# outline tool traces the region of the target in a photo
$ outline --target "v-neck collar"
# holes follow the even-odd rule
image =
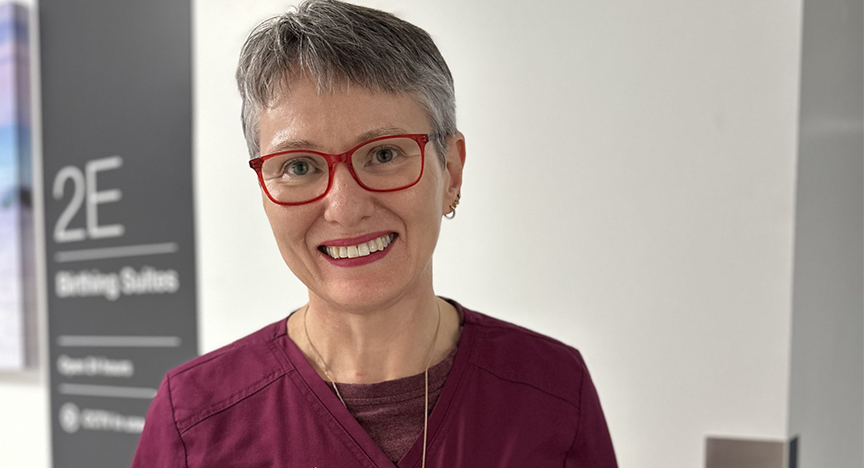
[[[382,468],[412,468],[420,465],[423,448],[423,440],[422,431],[398,464],[394,465],[345,407],[311,365],[295,343],[287,335],[287,318],[281,321],[276,341],[280,345],[295,369],[299,387],[305,387],[309,391],[313,405],[318,405],[315,409],[325,412],[341,427],[342,433],[336,435],[352,449],[359,448],[363,454],[351,450],[362,464]],[[427,460],[443,435],[444,424],[448,421],[447,416],[456,398],[459,386],[469,362],[475,339],[472,321],[466,319],[466,315],[471,313],[454,301],[445,299],[454,306],[460,315],[462,329],[458,343],[454,362],[440,395],[429,417],[427,440]]]

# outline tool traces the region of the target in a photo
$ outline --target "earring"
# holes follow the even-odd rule
[[[455,218],[456,210],[461,198],[461,194],[457,193],[456,199],[454,201],[450,206],[451,210],[452,211],[448,213],[443,216],[448,219],[452,219]]]

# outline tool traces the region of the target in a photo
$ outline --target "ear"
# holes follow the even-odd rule
[[[457,198],[461,191],[463,170],[466,156],[465,137],[461,132],[457,132],[448,138],[447,151],[444,168],[446,185],[444,195],[442,202],[442,216],[451,212],[451,205]]]

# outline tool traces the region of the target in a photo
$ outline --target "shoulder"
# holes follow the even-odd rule
[[[162,385],[169,393],[166,397],[170,399],[177,425],[181,432],[212,414],[231,406],[259,390],[287,372],[284,359],[280,359],[278,349],[275,345],[275,340],[284,334],[285,320],[281,320],[226,346],[198,357],[169,371]]]
[[[465,326],[472,326],[477,337],[471,360],[473,364],[503,380],[532,387],[578,407],[581,387],[587,376],[587,369],[578,350],[557,340],[514,324],[510,323],[476,312],[465,309]]]

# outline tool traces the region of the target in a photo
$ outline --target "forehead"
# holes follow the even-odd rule
[[[388,134],[407,133],[430,133],[429,117],[413,96],[406,94],[395,94],[373,91],[357,86],[345,86],[331,92],[319,93],[312,81],[304,80],[292,83],[290,89],[283,92],[266,108],[259,113],[259,139],[262,155],[289,149],[302,148],[334,153],[344,151],[369,138]]]

